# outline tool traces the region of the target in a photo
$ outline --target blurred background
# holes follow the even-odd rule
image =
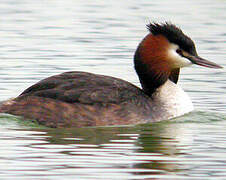
[[[67,71],[84,71],[108,75],[121,78],[140,86],[137,76],[133,68],[133,55],[139,43],[148,32],[145,25],[151,22],[162,22],[169,21],[175,24],[194,40],[200,56],[225,67],[226,37],[226,12],[226,0],[167,0],[163,1],[155,0],[150,1],[144,0],[107,1],[89,0],[40,0],[36,1],[26,0],[0,0],[0,101],[17,96],[27,87],[44,78]],[[69,130],[52,130],[29,125],[21,124],[21,119],[5,115],[0,115],[0,140],[4,145],[0,147],[0,178],[47,179],[75,179],[132,179],[165,178],[198,179],[221,178],[226,177],[225,171],[226,157],[225,151],[226,103],[226,76],[225,69],[217,70],[194,66],[182,70],[179,83],[192,99],[196,109],[193,113],[166,123],[124,128],[97,128]]]
[[[146,25],[150,22],[160,22],[169,21],[176,24],[195,41],[200,56],[213,61],[221,65],[225,66],[224,56],[226,40],[225,25],[226,14],[224,12],[226,5],[225,1],[219,0],[215,2],[203,0],[193,1],[183,1],[179,0],[169,1],[138,1],[127,0],[122,2],[114,1],[93,1],[68,0],[64,1],[60,0],[44,0],[36,1],[22,0],[18,1],[12,0],[2,0],[0,4],[0,43],[0,56],[1,60],[0,73],[0,100],[4,100],[8,98],[17,96],[22,90],[41,79],[56,74],[66,71],[78,70],[110,75],[127,80],[139,86],[138,79],[133,68],[133,56],[137,46],[142,39],[147,34]],[[225,87],[225,70],[215,70],[199,67],[185,68],[182,73],[180,82],[185,90],[189,93],[198,108],[219,111],[225,111],[226,97],[221,95]]]

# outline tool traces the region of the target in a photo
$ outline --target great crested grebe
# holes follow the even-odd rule
[[[155,23],[151,23],[147,26],[149,33],[140,43],[135,53],[134,59],[135,69],[139,77],[142,89],[126,81],[112,77],[84,72],[67,72],[44,79],[35,84],[27,89],[14,99],[4,102],[0,108],[0,113],[7,113],[22,116],[28,119],[35,119],[41,124],[51,127],[72,127],[95,126],[118,125],[123,125],[153,122],[169,119],[175,117],[180,116],[193,110],[192,103],[187,95],[177,84],[180,68],[195,64],[211,68],[223,68],[212,62],[203,59],[197,54],[194,42],[177,27],[170,23],[165,23],[159,24]]]

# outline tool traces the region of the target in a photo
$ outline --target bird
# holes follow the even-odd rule
[[[0,113],[5,113],[23,117],[25,119],[29,119],[35,121],[44,126],[55,128],[98,126],[114,126],[143,124],[168,120],[185,114],[193,111],[194,107],[189,97],[177,83],[181,68],[194,64],[210,68],[214,68],[218,69],[223,67],[215,63],[201,58],[197,53],[195,45],[192,39],[183,33],[181,29],[175,25],[169,22],[155,23],[147,24],[148,33],[139,44],[135,52],[134,59],[134,67],[139,79],[142,89],[127,81],[118,78],[97,74],[87,72],[75,71],[66,72],[43,79],[25,90],[17,97],[3,102],[0,106]]]

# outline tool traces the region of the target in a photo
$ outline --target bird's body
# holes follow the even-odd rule
[[[145,94],[143,90],[126,81],[116,78],[84,72],[67,72],[62,74],[50,77],[41,81],[24,91],[19,97],[6,102],[2,109],[12,114],[21,115],[29,119],[38,118],[39,122],[51,127],[68,126],[77,126],[75,127],[88,126],[125,125],[161,121],[182,115],[189,112],[193,109],[192,103],[186,93],[178,86],[169,80],[162,86],[156,90],[152,97]]]
[[[204,66],[215,68],[220,68],[220,66],[200,58],[197,55],[193,41],[185,35],[175,25],[167,24],[150,24],[148,27],[150,32],[139,45],[135,54],[134,59],[135,68],[140,80],[143,89],[141,89],[126,81],[112,77],[83,72],[68,72],[47,78],[26,89],[23,93],[16,98],[5,102],[0,107],[0,112],[8,113],[21,116],[30,119],[35,119],[41,124],[51,127],[72,127],[95,126],[118,125],[123,125],[153,122],[169,119],[175,117],[180,116],[193,110],[193,106],[188,96],[177,84],[180,68],[194,63]]]

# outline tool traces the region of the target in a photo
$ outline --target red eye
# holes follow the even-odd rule
[[[182,54],[182,50],[181,49],[177,49],[176,52],[181,55]]]

